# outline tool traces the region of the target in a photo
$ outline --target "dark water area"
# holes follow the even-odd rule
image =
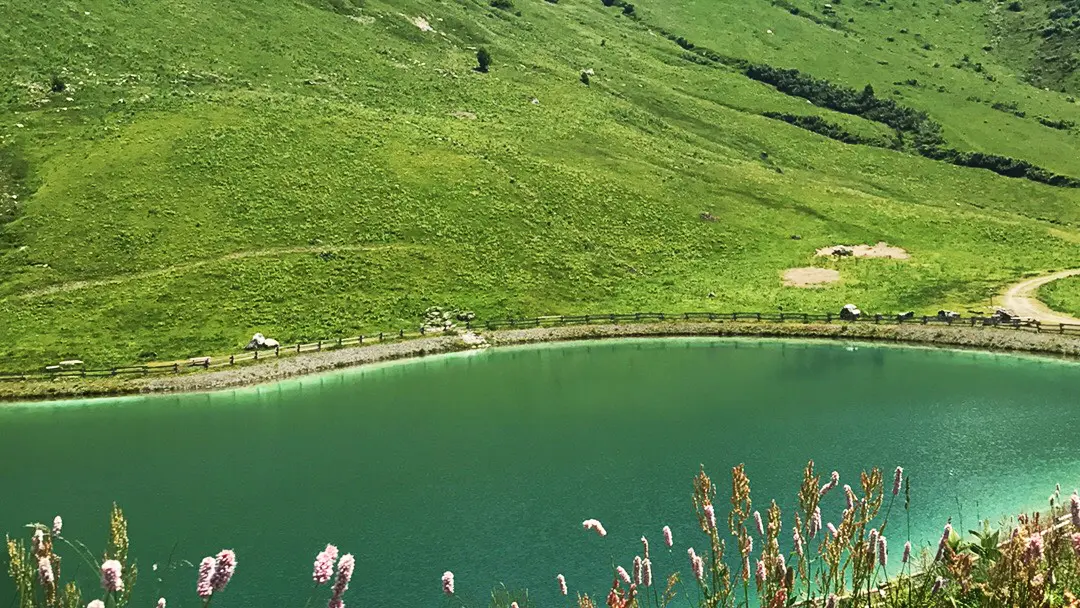
[[[613,562],[629,567],[643,534],[651,539],[657,576],[686,567],[686,548],[706,549],[690,505],[691,480],[701,464],[713,475],[725,506],[731,466],[746,462],[757,510],[776,498],[788,523],[805,461],[814,459],[825,478],[834,469],[854,487],[863,468],[904,466],[912,478],[911,539],[919,545],[935,540],[948,517],[967,529],[1025,508],[1042,508],[1057,482],[1067,494],[1080,483],[1080,365],[1045,360],[964,352],[800,342],[666,339],[601,342],[495,350],[384,365],[229,392],[0,407],[0,531],[23,536],[25,523],[64,516],[66,536],[79,539],[99,554],[106,538],[109,506],[117,501],[129,517],[133,552],[141,570],[133,606],[149,606],[163,594],[172,608],[197,605],[194,567],[179,565],[230,547],[239,554],[237,575],[214,607],[302,606],[311,592],[311,561],[328,541],[357,556],[357,569],[345,602],[350,606],[441,605],[442,571],[455,571],[458,591],[472,606],[484,605],[494,584],[529,589],[534,605],[561,606],[554,577],[564,573],[572,591],[604,595]],[[94,590],[96,576],[63,549],[65,574],[77,573]],[[582,531],[581,521],[601,519],[610,534],[602,539]],[[823,509],[826,522],[838,520],[843,500],[837,491]],[[661,527],[674,529],[675,550],[662,549]],[[903,546],[905,524],[893,528],[889,547]],[[0,607],[10,605],[12,587],[0,581]],[[325,592],[310,605],[325,606]]]

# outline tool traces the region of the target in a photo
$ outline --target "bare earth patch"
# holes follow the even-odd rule
[[[451,115],[459,119],[476,120],[477,116],[475,113],[464,111],[456,111],[451,113]]]
[[[880,242],[875,245],[854,245],[852,246],[840,245],[829,246],[816,250],[816,255],[820,257],[827,257],[835,255],[838,250],[848,250],[852,256],[862,258],[881,258],[901,260],[905,260],[910,258],[909,253],[901,247],[891,246],[884,242]]]
[[[805,267],[803,268],[794,268],[786,270],[783,274],[784,286],[804,288],[812,288],[840,281],[840,274],[837,270],[812,267]]]
[[[421,30],[426,32],[434,30],[426,19],[422,17],[418,16],[412,20],[413,24]]]

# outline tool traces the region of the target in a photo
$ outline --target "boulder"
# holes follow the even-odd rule
[[[265,343],[265,337],[260,333],[255,333],[249,343],[245,346],[245,350],[256,350],[262,347]]]
[[[262,347],[269,349],[275,349],[280,347],[280,343],[275,339],[270,338],[266,338],[263,343]]]
[[[950,321],[955,320],[961,318],[960,314],[954,311],[944,310],[940,310],[937,314],[937,319],[940,321]]]
[[[913,311],[909,311],[901,313],[897,314],[897,320],[901,321],[913,319],[915,314]]]

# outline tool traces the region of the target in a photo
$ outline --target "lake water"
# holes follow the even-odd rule
[[[129,516],[133,552],[141,569],[134,606],[147,606],[164,594],[172,607],[197,606],[192,567],[164,567],[234,547],[240,559],[235,580],[213,606],[248,608],[287,604],[302,606],[311,591],[311,561],[328,541],[357,556],[357,570],[345,602],[351,606],[429,606],[441,602],[440,575],[453,569],[458,591],[473,606],[484,605],[494,584],[528,589],[538,605],[557,605],[555,574],[564,573],[572,591],[604,595],[613,562],[629,567],[643,533],[652,541],[657,577],[685,564],[687,547],[706,548],[691,511],[691,478],[703,463],[726,497],[732,465],[746,463],[757,509],[776,497],[788,522],[804,462],[814,458],[825,477],[835,468],[853,487],[862,468],[903,466],[912,475],[912,538],[920,543],[936,538],[947,517],[971,529],[977,520],[1044,506],[1057,481],[1070,493],[1080,482],[1080,365],[1032,358],[834,343],[670,339],[602,342],[494,350],[365,368],[248,389],[216,393],[0,407],[0,531],[24,535],[21,525],[63,514],[66,534],[100,552],[106,535],[108,507],[116,500]],[[604,540],[580,530],[586,518],[600,518],[609,532]],[[73,555],[65,561],[65,572],[94,580]],[[674,529],[675,551],[662,551],[661,527]],[[825,521],[836,521],[841,510],[839,491],[825,513]],[[6,580],[0,584],[0,605],[8,605],[13,591]],[[889,546],[902,546],[896,527]]]

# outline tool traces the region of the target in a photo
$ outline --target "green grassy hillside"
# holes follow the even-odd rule
[[[1047,174],[1080,180],[1080,108],[1066,93],[1036,88],[1018,62],[1020,46],[1000,47],[1001,33],[1018,14],[998,2],[813,2],[642,0],[629,9],[595,0],[515,0],[508,10],[477,0],[267,0],[258,4],[237,0],[36,2],[8,0],[0,15],[0,369],[21,369],[75,356],[95,365],[183,357],[236,350],[255,330],[292,342],[416,325],[431,304],[467,308],[485,316],[640,310],[835,309],[850,300],[872,310],[985,307],[989,295],[1024,273],[1080,265],[1080,188],[1058,187],[969,166],[994,155],[1025,162]],[[789,94],[747,76],[741,61],[791,69],[859,92],[871,84],[879,107],[888,100],[923,116],[916,128],[898,133],[876,114]],[[814,258],[817,247],[883,241],[908,249],[908,261]],[[782,286],[783,269],[810,265],[839,268],[840,283],[810,290]],[[765,115],[821,118],[831,138]],[[940,126],[940,140],[929,152],[918,144],[931,122]],[[474,70],[478,47],[489,49],[494,62],[487,74]]]

